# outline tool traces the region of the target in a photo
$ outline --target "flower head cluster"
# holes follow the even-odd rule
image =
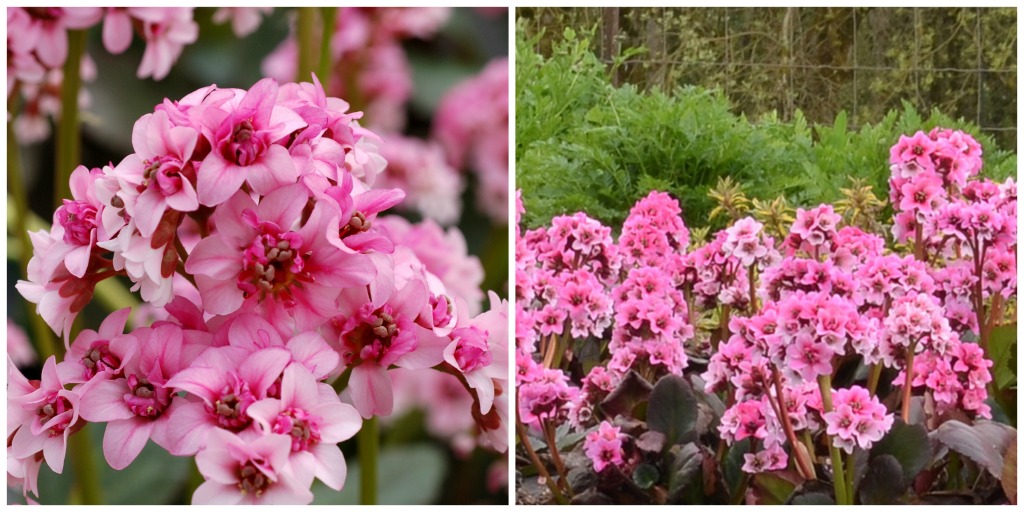
[[[615,316],[615,323],[609,349],[614,354],[608,368],[621,374],[626,373],[635,363],[663,369],[669,373],[680,374],[687,365],[687,358],[682,343],[693,337],[694,329],[689,320],[687,305],[681,292],[671,286],[671,281],[665,273],[656,267],[641,267],[630,270],[627,278],[613,291]]]
[[[70,339],[72,321],[88,302],[98,281],[125,275],[140,292],[156,322],[125,330],[129,309],[109,314],[97,331],[84,330],[72,339],[64,360],[47,359],[41,381],[27,381],[13,366],[9,371],[9,458],[30,491],[41,460],[61,473],[67,438],[88,422],[106,423],[103,455],[115,470],[128,466],[150,440],[176,456],[193,456],[205,480],[192,497],[196,503],[309,503],[314,478],[335,489],[343,487],[347,468],[338,443],[353,437],[367,417],[392,415],[395,399],[390,372],[438,369],[458,378],[469,410],[461,410],[481,444],[503,452],[507,443],[508,365],[507,304],[493,294],[484,311],[481,264],[467,254],[464,237],[453,227],[447,233],[431,222],[414,225],[385,214],[405,197],[402,190],[373,187],[385,164],[378,136],[359,125],[360,115],[339,98],[328,98],[318,82],[283,84],[265,78],[247,91],[207,86],[177,101],[166,100],[135,123],[132,140],[135,152],[116,165],[97,169],[78,168],[71,177],[72,196],[55,212],[52,230],[32,233],[34,250],[27,278],[17,286],[55,331]],[[344,371],[349,376],[341,395],[331,387]]]
[[[689,232],[681,218],[682,210],[677,200],[664,192],[653,191],[633,205],[623,225],[619,243],[619,249],[625,266],[661,266],[666,258],[678,253],[684,253],[689,243]]]
[[[603,420],[597,429],[587,434],[584,445],[584,449],[587,456],[592,462],[595,471],[600,473],[608,466],[620,466],[624,463],[623,440],[619,427],[614,426]]]
[[[832,391],[833,411],[824,413],[823,418],[826,424],[826,431],[832,438],[834,445],[850,454],[856,446],[866,450],[880,440],[893,424],[894,418],[879,401],[877,397],[873,396],[865,389],[859,386],[852,386],[851,388]]]

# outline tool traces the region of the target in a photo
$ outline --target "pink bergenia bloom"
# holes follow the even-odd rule
[[[72,377],[69,381],[77,383],[86,382],[101,373],[106,378],[112,378],[122,371],[121,365],[124,359],[133,347],[123,342],[113,342],[119,338],[125,338],[122,333],[132,308],[124,308],[107,315],[97,332],[89,329],[82,330],[72,343],[64,359],[63,364],[69,366],[80,366],[78,375]]]
[[[224,106],[228,109],[212,108],[204,109],[202,117],[204,135],[210,140],[212,149],[199,168],[197,189],[199,202],[206,206],[216,206],[227,200],[246,183],[258,194],[267,195],[281,187],[295,182],[298,176],[295,165],[286,147],[275,143],[307,124],[293,110],[277,104],[278,83],[272,79],[262,79],[246,92],[236,94],[235,98]]]
[[[301,364],[311,373],[316,380],[322,380],[339,368],[340,355],[315,330],[293,335],[291,325],[286,329],[287,341],[282,336],[281,329],[277,328],[261,316],[253,314],[241,314],[219,325],[214,336],[214,346],[228,345],[242,348],[249,352],[254,352],[265,348],[278,347],[287,349],[291,353],[290,361]]]
[[[105,10],[102,32],[102,38],[105,49],[112,54],[119,54],[127,50],[131,43],[133,34],[132,22],[127,7],[107,7]]]
[[[342,291],[338,304],[340,315],[334,318],[329,327],[338,344],[343,364],[352,370],[347,395],[364,418],[391,415],[393,408],[393,390],[387,370],[393,365],[409,369],[420,369],[432,367],[444,360],[443,349],[451,342],[448,338],[435,335],[433,331],[418,324],[416,320],[427,303],[426,285],[421,281],[413,279],[388,297],[385,302],[378,304],[378,299],[369,295],[365,287],[349,288]]]
[[[266,196],[256,205],[248,195],[240,191],[215,211],[211,218],[218,229],[214,235],[204,238],[194,248],[185,264],[186,271],[195,275],[205,311],[216,314],[230,314],[247,304],[276,325],[282,325],[289,316],[295,320],[297,329],[304,331],[317,327],[335,311],[335,299],[340,289],[368,284],[374,278],[375,268],[366,256],[343,252],[330,244],[326,236],[333,214],[329,205],[318,202],[304,224],[299,226],[309,195],[308,188],[299,183],[278,189]]]
[[[500,387],[496,390],[495,379],[499,382],[507,381],[508,357],[507,302],[500,300],[492,291],[491,298],[491,309],[472,319],[461,318],[449,337],[453,340],[444,350],[445,361],[464,374],[468,386],[477,392],[481,414],[487,414],[491,408],[494,396],[502,391]]]
[[[931,154],[935,148],[935,142],[923,132],[919,131],[909,138],[905,135],[901,135],[898,143],[890,149],[890,162],[894,164],[903,164],[909,162],[913,162],[920,168],[928,170],[933,169],[934,165],[931,159]]]
[[[461,212],[461,195],[466,184],[456,169],[449,165],[442,149],[437,143],[392,134],[381,148],[381,154],[389,162],[386,170],[380,177],[381,182],[378,186],[402,189],[407,195],[407,201],[401,205],[404,210],[412,210],[445,226],[458,222]]]
[[[132,463],[150,439],[170,451],[173,446],[166,434],[168,424],[176,409],[185,403],[167,383],[170,378],[189,365],[201,351],[207,347],[208,337],[196,332],[183,331],[180,326],[166,322],[158,322],[154,327],[137,329],[130,334],[113,338],[110,353],[117,353],[121,347],[127,345],[130,351],[123,361],[120,374],[111,380],[96,378],[81,387],[83,416],[88,422],[106,422],[103,444],[104,458],[112,468],[120,470]]]
[[[899,210],[916,212],[920,218],[937,210],[945,201],[945,193],[942,187],[942,181],[936,175],[923,175],[915,179],[907,182],[900,189],[902,198],[898,206]]]
[[[32,20],[29,30],[33,35],[37,44],[35,51],[41,63],[50,68],[59,68],[67,58],[68,47],[67,29],[85,29],[97,23],[101,18],[103,13],[100,8],[90,7],[29,7],[23,9],[29,14]]]
[[[168,208],[180,212],[192,212],[200,207],[194,185],[197,173],[190,160],[200,134],[193,128],[173,125],[165,111],[159,110],[152,114],[146,114],[135,123],[132,134],[133,146],[136,152],[128,156],[113,169],[120,186],[119,196],[125,205],[125,210],[135,221],[135,226],[143,237],[151,237]]]
[[[600,474],[608,465],[619,466],[623,464],[622,435],[619,428],[603,420],[598,429],[587,434],[584,445],[585,453],[591,460],[594,466],[594,470]]]
[[[193,43],[197,40],[199,27],[193,18],[193,8],[177,7],[130,7],[129,11],[132,17],[141,20],[143,37],[147,43],[137,74],[138,78],[151,77],[155,80],[161,80],[166,76],[186,45]]]
[[[85,275],[90,264],[94,247],[97,242],[105,239],[106,235],[100,223],[100,218],[104,205],[99,201],[94,192],[94,183],[102,176],[99,170],[91,171],[83,166],[79,166],[71,173],[70,184],[73,199],[63,199],[63,205],[55,211],[50,235],[58,240],[52,250],[39,255],[45,268],[44,272],[51,272],[57,268],[62,261],[72,275],[80,278]]]
[[[17,366],[27,366],[35,363],[38,357],[28,336],[22,328],[8,317],[7,322],[7,354],[11,361]]]
[[[291,437],[290,467],[312,468],[315,476],[331,488],[340,491],[344,484],[347,471],[346,463],[338,444],[352,437],[361,428],[362,420],[357,411],[350,405],[340,402],[330,386],[316,381],[313,374],[301,364],[292,363],[285,369],[281,383],[280,398],[266,398],[250,405],[247,411],[265,434],[283,434]]]
[[[217,505],[257,505],[309,504],[314,500],[309,488],[313,477],[313,468],[288,464],[292,439],[289,435],[269,434],[246,439],[227,431],[219,430],[212,434],[208,447],[196,454],[196,464],[206,481],[197,488],[192,498],[194,504]]]
[[[18,459],[24,459],[40,452],[53,473],[62,474],[68,438],[79,427],[80,395],[64,387],[68,377],[60,375],[64,368],[58,368],[55,357],[51,356],[43,365],[41,379],[38,384],[25,381],[16,368],[9,364],[8,375],[14,385],[9,387],[8,410],[8,422],[9,454]]]
[[[879,441],[892,426],[894,419],[893,414],[888,414],[884,405],[880,403],[877,397],[871,396],[867,390],[858,386],[854,386],[848,389],[841,389],[832,392],[834,410],[823,415],[827,426],[826,431],[833,439],[833,443],[836,447],[844,449],[847,453],[852,453],[854,447],[858,446],[862,449],[868,450],[873,443]]]
[[[28,265],[27,272],[28,281],[19,280],[15,287],[27,301],[37,304],[37,312],[59,337],[70,333],[72,323],[79,312],[91,301],[96,281],[87,275],[85,279],[80,279],[70,273],[62,261],[54,268],[47,269],[45,260],[35,256],[43,254],[44,258],[60,249],[60,243],[49,234],[42,230],[37,232],[29,232],[34,254]]]
[[[247,36],[255,32],[262,22],[262,17],[269,14],[273,11],[273,7],[221,7],[213,14],[212,21],[217,24],[222,24],[230,20],[233,32],[237,37],[242,38]]]
[[[167,432],[170,453],[178,455],[189,455],[207,446],[211,432],[224,429],[234,432],[240,432],[250,428],[253,419],[247,415],[247,408],[252,404],[269,396],[268,392],[291,360],[291,355],[285,348],[273,347],[250,352],[240,347],[228,346],[207,349],[187,368],[182,370],[169,380],[165,386],[182,390],[197,398],[178,407],[170,416]]]

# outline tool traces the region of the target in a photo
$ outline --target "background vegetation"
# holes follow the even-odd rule
[[[610,225],[620,225],[629,206],[652,189],[668,190],[681,199],[687,224],[705,226],[713,204],[706,192],[722,177],[732,177],[753,197],[768,198],[783,195],[797,205],[836,201],[852,178],[864,179],[882,198],[887,194],[888,150],[901,134],[942,126],[965,129],[978,136],[985,150],[985,174],[997,179],[1015,174],[1016,152],[1001,148],[994,135],[981,132],[970,119],[956,118],[938,109],[920,110],[906,97],[892,109],[866,104],[860,118],[871,120],[855,127],[844,109],[821,121],[796,108],[790,115],[769,108],[770,102],[744,103],[733,99],[754,96],[686,83],[686,74],[697,69],[679,68],[671,74],[651,72],[641,77],[631,63],[650,53],[646,49],[625,47],[606,64],[595,52],[595,30],[580,32],[561,26],[573,20],[585,21],[591,9],[555,10],[551,32],[544,27],[537,33],[533,17],[550,11],[520,9],[517,27],[516,88],[516,126],[517,186],[522,188],[529,227],[545,223],[554,215],[582,210]],[[670,10],[672,18],[699,11],[683,9],[680,14]],[[1015,99],[1003,108],[1016,112]],[[700,83],[715,85],[713,75]],[[753,83],[744,86],[755,91]]]

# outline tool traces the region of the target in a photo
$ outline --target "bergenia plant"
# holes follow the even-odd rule
[[[986,503],[1015,501],[1015,430],[1007,424],[1015,411],[1015,380],[1006,361],[1015,336],[1016,282],[1016,185],[1012,178],[1001,184],[980,177],[982,147],[967,133],[939,128],[900,138],[891,151],[890,200],[894,214],[889,232],[871,232],[831,204],[797,209],[787,232],[768,231],[769,219],[736,215],[729,226],[701,241],[691,239],[679,202],[658,190],[637,201],[615,238],[611,229],[581,212],[552,218],[550,225],[516,231],[516,422],[521,476],[540,478],[518,494],[522,503],[914,503],[940,501],[953,494]]]
[[[211,504],[310,503],[314,479],[338,491],[345,485],[347,465],[339,444],[366,430],[374,440],[377,418],[392,414],[396,392],[391,373],[397,370],[448,374],[461,383],[468,398],[459,413],[475,426],[476,442],[499,452],[506,450],[508,374],[507,305],[494,294],[481,312],[480,270],[465,272],[465,243],[457,233],[444,234],[432,223],[412,225],[387,215],[405,196],[403,189],[382,187],[375,178],[385,172],[384,140],[359,124],[360,113],[347,111],[347,103],[327,95],[314,75],[310,82],[280,84],[269,77],[244,90],[208,86],[178,100],[166,100],[136,122],[132,135],[134,152],[119,163],[91,169],[81,166],[71,174],[71,195],[54,214],[52,229],[31,232],[34,254],[18,290],[33,303],[66,348],[45,361],[41,380],[26,380],[12,362],[8,371],[8,475],[28,493],[39,494],[36,479],[42,464],[61,474],[68,446],[87,423],[105,424],[102,455],[113,469],[129,467],[150,440],[175,456],[193,457],[204,482],[194,491],[193,502]],[[126,325],[130,308],[109,314],[97,331],[74,328],[101,281],[126,278],[156,320],[149,325]],[[374,452],[360,452],[364,480],[371,477]]]

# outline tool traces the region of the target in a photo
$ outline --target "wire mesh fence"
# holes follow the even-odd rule
[[[846,111],[850,127],[877,120],[906,101],[922,112],[937,109],[954,117],[963,117],[994,137],[1002,148],[1016,150],[1017,115],[1016,84],[1016,9],[1003,8],[660,8],[520,8],[519,14],[528,33],[560,34],[565,28],[596,29],[591,46],[612,69],[612,81],[668,92],[680,85],[693,84],[718,88],[727,94],[737,110],[755,118],[773,111],[783,120],[792,120],[798,110],[811,122],[830,123],[840,111]],[[538,38],[538,51],[550,52],[551,37]]]

